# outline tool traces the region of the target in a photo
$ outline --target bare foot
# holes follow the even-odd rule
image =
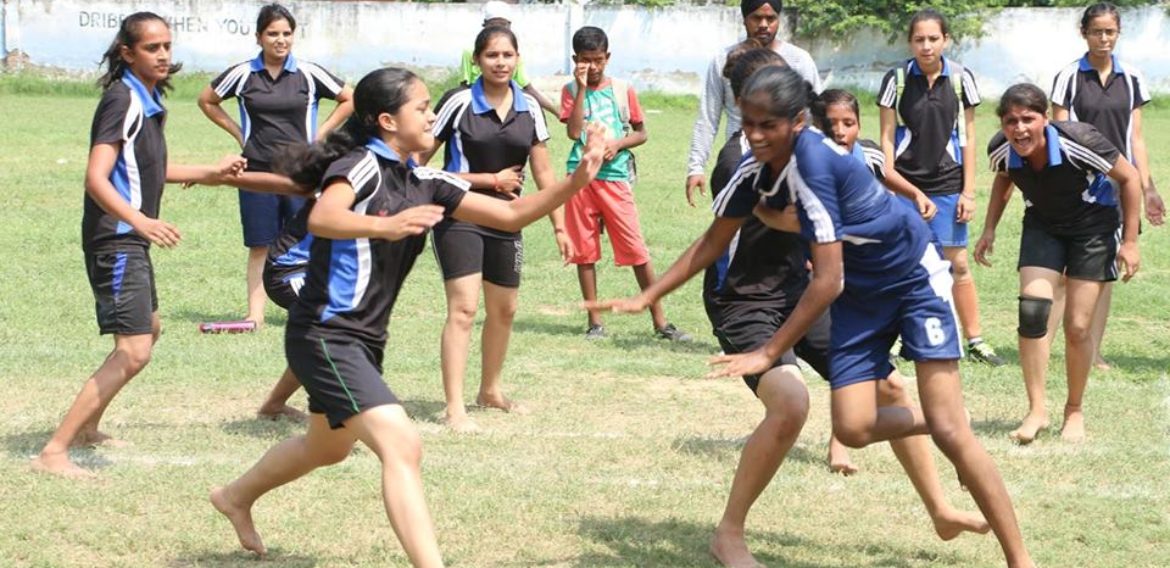
[[[966,512],[951,509],[940,514],[936,517],[931,517],[935,530],[941,540],[948,541],[954,539],[963,532],[972,532],[980,534],[985,534],[989,532],[991,527],[982,514],[975,512]]]
[[[477,396],[476,403],[476,407],[498,409],[508,413],[520,415],[526,415],[530,412],[524,405],[500,395],[498,396],[486,396],[481,393]]]
[[[830,472],[836,474],[840,474],[844,476],[849,476],[856,473],[860,470],[851,460],[850,456],[846,447],[834,438],[830,440],[828,456],[828,460]]]
[[[1020,445],[1025,445],[1029,444],[1035,439],[1039,432],[1049,427],[1049,423],[1046,416],[1034,416],[1029,414],[1024,420],[1019,428],[1008,435]]]
[[[94,479],[98,476],[90,471],[80,467],[70,461],[66,452],[56,453],[42,453],[30,462],[30,467],[35,471],[77,480],[88,479]]]
[[[446,427],[456,433],[465,434],[471,434],[480,432],[481,428],[474,420],[465,413],[459,414],[444,414],[442,421]]]
[[[1061,430],[1061,436],[1064,441],[1076,443],[1083,442],[1085,438],[1085,433],[1084,416],[1081,406],[1072,406],[1066,405],[1064,412],[1064,423]]]
[[[1096,370],[1103,371],[1107,371],[1112,369],[1111,364],[1098,354],[1093,362],[1093,366]]]
[[[70,444],[70,447],[79,448],[92,448],[96,447],[119,448],[128,447],[132,445],[131,443],[123,440],[116,439],[109,435],[96,430],[78,432]]]
[[[272,408],[267,405],[261,407],[257,412],[257,418],[275,421],[283,419],[291,421],[295,423],[306,423],[309,417],[303,412],[287,404],[283,404],[276,408]]]
[[[266,550],[252,520],[250,507],[240,507],[233,504],[224,487],[217,487],[212,489],[209,498],[212,505],[231,522],[240,543],[243,548],[256,554],[262,559],[266,556]]]
[[[757,561],[748,549],[742,533],[734,533],[730,531],[722,531],[717,528],[710,544],[709,551],[721,565],[730,568],[765,568],[763,564]]]

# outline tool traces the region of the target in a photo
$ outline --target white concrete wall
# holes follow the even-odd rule
[[[595,25],[607,30],[611,39],[611,74],[633,78],[640,88],[696,93],[712,54],[742,37],[741,17],[735,7],[686,7],[651,9],[605,6],[517,4],[514,28],[520,39],[520,50],[532,75],[545,77],[539,84],[552,87],[567,77],[547,77],[568,71],[571,31],[583,25]],[[193,70],[218,71],[255,55],[254,21],[262,0],[181,0],[168,2],[129,0],[4,0],[3,38],[5,51],[21,50],[32,64],[91,72],[116,32],[120,16],[141,10],[153,10],[172,21],[177,59]],[[481,26],[481,5],[303,0],[286,2],[299,20],[296,54],[352,78],[381,65],[404,64],[421,67],[453,67]],[[1031,80],[1047,87],[1054,73],[1085,50],[1077,29],[1079,9],[1007,9],[986,23],[986,37],[956,45],[952,54],[975,72],[985,93],[994,94],[1016,81]],[[909,53],[900,37],[891,44],[874,31],[854,34],[846,44],[820,40],[796,40],[812,52],[829,84],[875,89],[883,72]],[[1152,7],[1126,11],[1118,54],[1144,72],[1155,92],[1170,93],[1170,19],[1162,9]]]

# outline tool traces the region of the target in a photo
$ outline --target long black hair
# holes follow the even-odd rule
[[[822,93],[812,101],[810,110],[813,118],[814,125],[827,134],[831,133],[831,123],[827,116],[827,109],[834,104],[844,104],[848,106],[860,122],[859,101],[852,93],[839,89],[829,89]]]
[[[769,65],[787,66],[787,62],[777,53],[754,38],[749,38],[731,50],[728,54],[722,73],[724,77],[728,79],[734,96],[738,98],[741,94],[743,85],[747,78],[760,68]]]
[[[295,18],[287,8],[277,3],[272,3],[261,8],[258,15],[256,27],[256,34],[261,35],[272,23],[283,19],[287,21],[291,30],[295,32],[297,25]]]
[[[1044,91],[1032,83],[1020,83],[1011,86],[1004,92],[996,109],[997,116],[1002,119],[1014,106],[1030,110],[1043,115],[1047,115],[1048,107],[1048,100]]]
[[[748,78],[743,87],[741,97],[741,106],[752,106],[763,109],[771,116],[794,120],[807,110],[816,95],[812,86],[798,73],[791,68],[772,65],[760,68]]]
[[[1119,11],[1115,4],[1108,2],[1100,2],[1095,4],[1088,6],[1083,13],[1080,25],[1080,30],[1082,34],[1087,34],[1089,30],[1089,26],[1092,21],[1098,17],[1109,15],[1114,17],[1120,31],[1121,23],[1121,19]]]
[[[343,126],[329,133],[325,139],[310,146],[295,147],[284,152],[277,160],[276,169],[302,187],[319,187],[330,164],[356,148],[365,144],[372,137],[380,137],[378,118],[382,113],[396,114],[408,100],[410,86],[420,79],[413,73],[403,68],[387,67],[370,72],[357,83],[353,94],[354,112]]]
[[[129,67],[122,57],[120,50],[124,47],[131,49],[142,39],[141,25],[149,21],[158,21],[170,28],[165,19],[152,12],[138,12],[128,16],[122,20],[119,30],[114,40],[104,53],[99,66],[107,69],[99,78],[97,83],[104,90],[120,80]],[[171,90],[170,77],[181,70],[183,64],[172,62],[168,70],[168,77],[158,83],[157,88],[164,92]]]
[[[915,13],[909,21],[907,35],[908,40],[912,40],[915,27],[918,23],[929,21],[934,21],[938,23],[940,30],[944,36],[949,37],[951,32],[947,19],[942,13],[932,8],[925,8]]]
[[[513,31],[508,27],[496,25],[491,25],[483,28],[477,35],[474,43],[473,56],[476,60],[480,56],[487,47],[490,41],[497,36],[504,36],[508,38],[514,50],[518,53],[518,41]]]

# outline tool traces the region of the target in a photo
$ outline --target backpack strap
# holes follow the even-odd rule
[[[615,78],[611,78],[611,84],[618,108],[620,117],[624,132],[627,133],[631,130],[630,117],[629,92],[629,84],[624,80]]]
[[[957,102],[957,109],[956,127],[958,131],[959,147],[965,147],[967,143],[966,138],[965,110],[963,102],[963,89],[964,69],[962,65],[956,62],[949,61],[951,68],[950,81],[954,90]]]
[[[900,114],[899,105],[901,99],[904,91],[905,85],[906,65],[901,65],[895,69],[895,98],[892,106],[895,112],[896,126],[903,127],[903,122]]]

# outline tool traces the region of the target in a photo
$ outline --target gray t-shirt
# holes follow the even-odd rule
[[[688,161],[688,175],[703,174],[723,113],[726,112],[728,118],[726,132],[728,138],[740,129],[741,119],[739,110],[736,106],[730,83],[722,74],[728,53],[738,45],[738,43],[721,50],[713,59],[708,69],[703,91],[700,98],[698,116],[694,125]],[[819,93],[822,88],[816,64],[808,52],[788,42],[776,41],[773,48],[787,63],[794,70],[811,83],[815,91]]]

